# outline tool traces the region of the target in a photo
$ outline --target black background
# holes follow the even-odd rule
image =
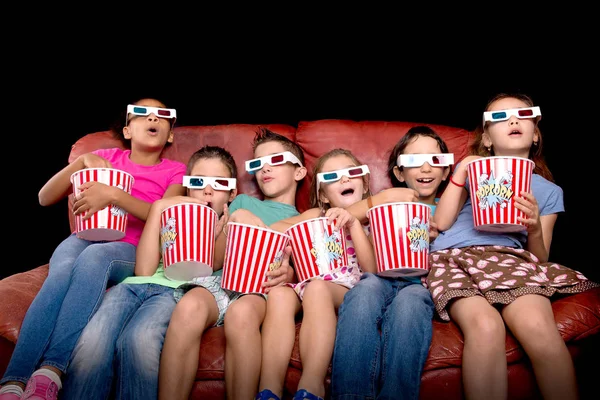
[[[554,232],[551,260],[579,270],[594,280],[600,280],[598,269],[589,259],[588,243],[595,243],[595,231],[593,197],[597,167],[586,168],[597,160],[597,129],[593,122],[597,106],[584,100],[598,85],[591,63],[571,63],[565,67],[521,57],[493,68],[479,66],[476,54],[468,63],[461,55],[440,58],[422,55],[402,60],[370,58],[333,54],[326,58],[281,57],[262,53],[251,57],[236,53],[207,57],[205,53],[187,57],[178,56],[167,62],[152,49],[133,55],[101,57],[102,52],[91,55],[65,51],[51,54],[45,46],[37,54],[26,53],[25,59],[34,72],[22,71],[25,62],[16,62],[14,74],[6,77],[14,89],[14,114],[5,139],[4,154],[17,168],[10,172],[12,200],[6,194],[5,211],[10,240],[0,278],[47,263],[55,247],[69,234],[67,200],[48,207],[39,206],[37,192],[48,179],[66,165],[71,145],[85,134],[107,129],[128,104],[142,97],[155,97],[178,110],[178,125],[210,125],[234,123],[284,123],[295,125],[300,121],[333,118],[368,120],[408,121],[449,125],[472,130],[480,120],[483,108],[490,97],[500,92],[522,92],[530,95],[541,108],[543,116],[540,126],[544,137],[544,152],[557,184],[564,189],[566,213],[559,216]]]

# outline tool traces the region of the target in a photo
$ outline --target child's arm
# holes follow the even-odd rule
[[[78,157],[77,159],[57,173],[43,186],[38,194],[39,203],[43,206],[51,205],[56,203],[60,200],[72,193],[72,185],[70,178],[73,173],[86,168],[111,168],[112,166],[110,162],[102,157],[92,153],[87,153]]]
[[[542,263],[548,261],[554,226],[557,219],[557,213],[541,216],[539,214],[539,206],[533,194],[526,192],[521,192],[521,196],[514,197],[516,208],[524,212],[527,218],[518,217],[517,219],[526,225],[528,234],[527,239],[527,250],[534,254]]]
[[[377,273],[377,269],[374,251],[371,241],[363,229],[359,220],[357,219],[346,209],[336,207],[327,210],[326,215],[330,221],[335,221],[335,226],[345,226],[352,238],[356,252],[358,264],[363,272]]]
[[[135,275],[144,276],[151,276],[156,272],[161,255],[160,239],[161,219],[161,213],[168,207],[185,202],[190,202],[204,204],[202,201],[186,196],[178,196],[176,197],[171,197],[158,200],[151,205],[147,220],[142,232],[136,251]]]
[[[317,218],[321,216],[321,210],[318,208],[312,208],[298,215],[281,220],[274,223],[269,226],[272,229],[276,230],[280,232],[284,232],[292,226],[296,224],[310,219]]]
[[[437,225],[438,231],[444,231],[450,228],[454,223],[460,211],[463,207],[467,198],[468,193],[464,185],[467,179],[467,174],[466,165],[471,161],[481,158],[480,156],[467,156],[462,162],[457,165],[450,182],[445,189],[437,205],[433,219]],[[471,200],[476,202],[476,199]]]
[[[226,234],[227,224],[229,221],[229,208],[225,203],[223,213],[216,226],[215,231],[215,242],[213,262],[213,271],[219,271],[223,266],[226,247],[226,242],[227,238]]]
[[[412,189],[406,188],[389,188],[383,190],[377,194],[372,196],[371,197],[372,206],[375,206],[387,203],[396,202],[419,202],[419,197],[418,192]],[[367,221],[367,212],[369,208],[368,199],[364,199],[353,204],[346,208],[350,213],[362,223]]]

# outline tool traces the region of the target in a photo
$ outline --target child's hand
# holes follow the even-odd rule
[[[437,230],[437,225],[434,221],[430,219],[429,224],[429,242],[431,243],[438,237],[439,233],[438,228]]]
[[[246,224],[266,228],[268,228],[260,218],[255,215],[251,212],[245,209],[236,209],[230,216],[228,222],[234,222]]]
[[[408,188],[389,188],[383,190],[374,196],[376,199],[376,204],[381,204],[397,202],[419,202],[419,194],[416,190]]]
[[[348,229],[357,221],[355,217],[350,213],[346,209],[337,207],[333,207],[326,211],[325,216],[328,217],[328,224],[331,224],[335,222],[334,227],[334,231],[338,230],[345,225]]]
[[[528,234],[542,233],[542,227],[539,212],[539,206],[533,194],[526,192],[521,192],[519,196],[514,196],[515,203],[515,207],[524,213],[526,218],[517,217],[518,221],[523,223],[527,228]]]
[[[271,289],[271,288],[294,280],[294,271],[289,262],[292,251],[292,247],[288,245],[284,250],[284,254],[283,256],[282,263],[279,268],[271,271],[267,271],[266,275],[268,279],[262,285],[267,294]]]
[[[123,191],[120,188],[106,185],[96,181],[90,181],[79,186],[80,194],[75,197],[72,210],[75,215],[86,213],[81,220],[88,220],[96,212],[104,208],[111,203],[116,196],[113,192],[117,190]]]
[[[223,213],[221,217],[217,222],[215,229],[215,238],[223,231],[229,220],[229,215],[228,208],[227,204],[224,204],[223,211]]]
[[[92,153],[87,153],[83,155],[82,154],[81,159],[85,168],[112,168],[112,164],[109,161],[102,157]]]

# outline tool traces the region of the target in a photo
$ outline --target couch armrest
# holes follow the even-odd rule
[[[8,340],[13,343],[16,343],[21,324],[30,305],[40,289],[48,273],[48,263],[28,271],[12,275],[0,280],[0,315],[0,336]]]

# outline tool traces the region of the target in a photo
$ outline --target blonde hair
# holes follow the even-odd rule
[[[319,197],[318,192],[319,187],[317,181],[317,174],[321,172],[325,162],[331,158],[342,155],[351,159],[356,166],[363,165],[349,150],[341,148],[336,148],[322,155],[317,161],[313,169],[313,170],[310,194],[310,204],[311,208],[319,208],[326,211],[330,207],[329,203],[322,203]],[[372,195],[369,186],[369,174],[362,176],[364,186],[368,189],[367,190],[362,197],[364,199]]]

